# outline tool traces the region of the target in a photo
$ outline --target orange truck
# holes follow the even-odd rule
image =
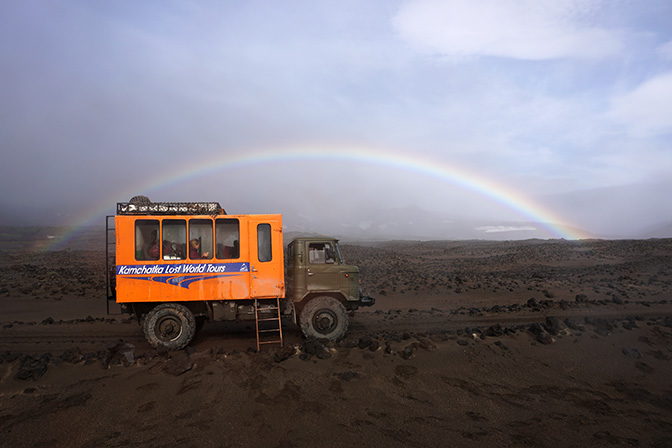
[[[134,315],[141,324],[147,339],[154,347],[178,350],[187,346],[206,321],[255,320],[258,350],[261,344],[282,343],[282,319],[298,323],[304,335],[336,341],[346,334],[348,326],[348,311],[375,304],[375,300],[361,293],[358,268],[344,262],[336,239],[324,237],[296,238],[284,248],[283,241],[282,216],[278,214],[250,215],[228,215],[217,202],[155,203],[143,196],[136,196],[128,202],[117,203],[116,214],[106,218],[107,252],[107,289],[108,311],[110,302],[119,304],[122,311]]]

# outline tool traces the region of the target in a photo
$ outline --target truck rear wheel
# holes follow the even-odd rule
[[[300,326],[302,331],[306,337],[325,338],[333,341],[337,341],[344,337],[347,331],[348,325],[348,318],[346,309],[339,301],[331,297],[325,296],[320,296],[309,301],[300,313]]]
[[[152,309],[147,315],[144,321],[143,327],[146,338],[151,345],[156,348],[164,348],[170,350],[179,350],[187,346],[194,336],[196,331],[196,321],[192,312],[186,307],[182,305],[173,303],[164,303]]]

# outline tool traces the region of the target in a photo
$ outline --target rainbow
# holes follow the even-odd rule
[[[71,240],[81,228],[97,224],[103,220],[105,215],[114,213],[115,202],[124,201],[138,194],[143,194],[151,197],[151,193],[172,185],[183,183],[209,174],[241,169],[254,166],[294,161],[346,161],[411,172],[439,180],[473,192],[515,212],[528,221],[544,226],[553,234],[561,238],[573,240],[587,238],[577,231],[568,230],[568,225],[562,219],[540,205],[532,201],[520,192],[500,183],[497,183],[455,165],[450,165],[432,158],[385,151],[367,147],[350,147],[315,145],[299,148],[282,148],[267,150],[234,151],[233,155],[229,154],[206,160],[163,174],[115,192],[114,197],[107,200],[77,219],[73,230],[59,239],[53,246],[61,246]]]

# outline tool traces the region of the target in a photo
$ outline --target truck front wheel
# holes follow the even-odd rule
[[[164,348],[170,350],[179,350],[187,346],[194,336],[196,331],[196,321],[192,312],[186,307],[182,305],[173,303],[164,303],[153,308],[146,316],[144,322],[143,327],[146,338],[151,345],[156,348]]]
[[[325,296],[320,296],[309,301],[300,313],[300,326],[303,333],[306,337],[325,338],[333,341],[337,341],[345,336],[348,326],[348,318],[346,309],[339,301],[331,297]]]

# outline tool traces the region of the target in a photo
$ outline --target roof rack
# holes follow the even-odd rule
[[[218,202],[118,202],[116,215],[226,215],[225,211]]]

